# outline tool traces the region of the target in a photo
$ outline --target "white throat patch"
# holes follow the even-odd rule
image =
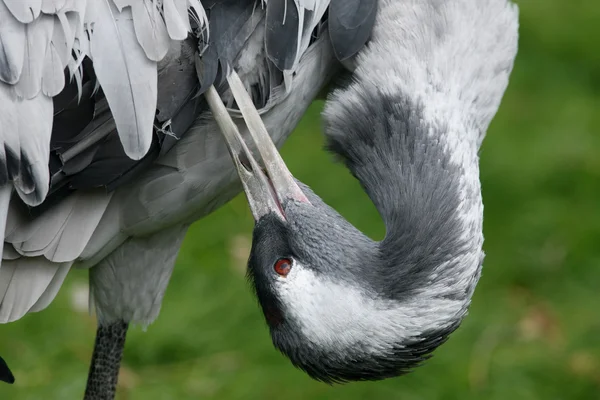
[[[326,350],[345,353],[349,351],[373,354],[384,354],[390,352],[393,347],[408,339],[417,338],[424,332],[435,329],[441,329],[455,322],[464,309],[464,302],[442,298],[445,291],[443,285],[432,285],[406,302],[399,302],[387,299],[377,298],[345,282],[334,282],[295,262],[293,269],[286,278],[279,278],[275,286],[286,312],[299,326],[307,340]]]

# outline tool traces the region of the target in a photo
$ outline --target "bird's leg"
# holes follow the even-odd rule
[[[97,330],[94,348],[90,367],[88,377],[84,400],[110,400],[114,399],[120,366],[128,328],[128,323],[123,321],[119,321],[106,325],[99,325]]]

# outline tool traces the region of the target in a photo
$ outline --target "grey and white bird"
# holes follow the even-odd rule
[[[479,176],[479,150],[491,120],[496,114],[512,70],[518,43],[518,7],[506,0],[381,0],[369,44],[357,54],[351,83],[331,93],[324,109],[324,131],[328,148],[339,157],[361,184],[384,220],[387,234],[381,242],[372,241],[321,200],[309,187],[295,180],[279,156],[242,85],[234,73],[228,80],[267,170],[265,175],[244,147],[232,121],[226,122],[227,113],[212,90],[208,92],[209,102],[226,137],[255,218],[252,247],[248,263],[248,273],[268,323],[274,345],[313,378],[327,382],[380,379],[404,374],[420,364],[456,330],[465,316],[481,272],[483,257],[483,208]]]
[[[50,305],[70,268],[90,268],[91,298],[99,324],[85,398],[112,398],[128,323],[150,324],[156,317],[182,240],[189,225],[234,197],[244,187],[256,221],[248,271],[277,348],[314,378],[328,382],[385,378],[400,375],[419,364],[458,327],[465,314],[480,274],[483,257],[482,204],[478,170],[478,150],[507,85],[517,49],[518,9],[507,0],[269,0],[264,7],[256,1],[133,0],[0,0],[0,137],[4,150],[0,155],[0,226],[5,227],[3,261],[0,270],[0,321],[9,322]],[[330,94],[324,114],[328,147],[340,156],[374,202],[387,226],[386,238],[380,242],[370,240],[319,199],[307,186],[295,181],[276,151],[322,88],[343,66],[352,72],[352,80]],[[252,136],[266,175],[244,144]]]
[[[374,0],[355,1],[273,0],[266,2],[251,0],[37,0],[0,0],[0,231],[4,239],[0,270],[0,322],[7,323],[49,306],[71,268],[89,268],[91,306],[98,316],[98,327],[85,398],[113,398],[128,324],[148,325],[157,317],[181,242],[189,225],[233,198],[243,188],[228,155],[227,146],[202,94],[214,86],[233,114],[239,113],[224,79],[229,68],[237,70],[276,143],[280,146],[326,83],[342,67],[338,59],[349,59],[368,40],[377,7]],[[0,378],[12,381],[12,376],[4,363],[0,367]]]

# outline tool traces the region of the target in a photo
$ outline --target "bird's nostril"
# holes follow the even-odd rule
[[[240,152],[239,157],[240,162],[245,169],[249,172],[253,172],[253,170],[250,161],[245,153],[241,153]]]

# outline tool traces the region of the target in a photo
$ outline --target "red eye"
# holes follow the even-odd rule
[[[280,275],[284,277],[288,275],[292,267],[292,262],[290,259],[286,258],[281,258],[275,263],[274,268],[275,272]]]

